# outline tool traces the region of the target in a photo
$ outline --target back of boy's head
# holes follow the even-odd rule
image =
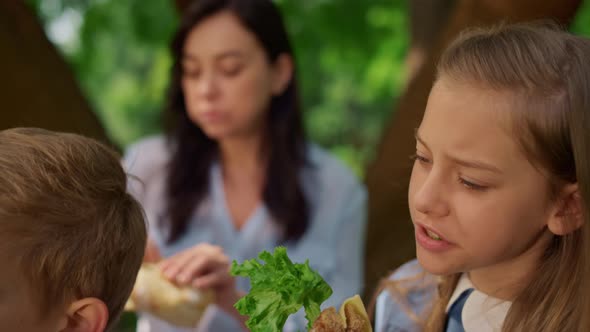
[[[95,140],[72,134],[56,133],[38,129],[17,128],[0,132],[0,241],[1,251],[19,257],[19,268],[30,285],[39,302],[41,316],[52,310],[66,306],[70,301],[88,297],[98,298],[107,305],[109,312],[109,321],[107,329],[117,320],[131,291],[142,260],[146,239],[146,229],[142,208],[126,191],[127,177],[120,165],[118,154]]]
[[[505,93],[514,103],[509,115],[508,129],[514,137],[531,163],[546,174],[549,181],[551,193],[555,196],[563,185],[577,182],[581,194],[584,223],[582,227],[573,233],[562,236],[556,236],[544,256],[534,280],[513,303],[502,331],[540,330],[547,331],[587,331],[589,326],[588,311],[590,307],[584,292],[590,291],[590,225],[590,40],[569,34],[554,24],[537,22],[532,24],[501,25],[484,29],[470,29],[459,36],[444,52],[438,66],[438,80],[481,87]],[[432,330],[438,330],[444,323],[444,303],[438,305],[430,319]],[[441,287],[441,298],[448,300],[458,280],[458,276],[446,277]]]

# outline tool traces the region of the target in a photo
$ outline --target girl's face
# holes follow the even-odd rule
[[[409,205],[416,236],[418,258],[422,266],[431,273],[441,275],[463,272],[486,273],[500,272],[506,275],[535,265],[540,255],[547,246],[552,236],[546,226],[552,214],[552,201],[549,194],[549,183],[546,177],[529,162],[510,133],[508,121],[512,97],[509,92],[499,92],[472,85],[455,83],[443,78],[433,86],[422,122],[416,133],[416,160],[413,167],[409,189]]]
[[[290,79],[290,68],[280,61],[276,62],[284,65],[274,65],[269,62],[262,46],[251,32],[245,28],[231,12],[222,12],[205,19],[194,27],[188,35],[184,46],[182,86],[187,110],[190,119],[204,131],[206,135],[214,139],[222,139],[259,133],[264,126],[266,119],[265,115],[273,95],[280,93]]]

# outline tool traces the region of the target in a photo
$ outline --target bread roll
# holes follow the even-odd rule
[[[182,327],[195,327],[200,320],[208,305],[213,302],[213,292],[205,292],[189,287],[179,287],[166,279],[155,265],[151,264],[143,264],[139,271],[131,296],[125,306],[125,310],[130,311],[143,312],[151,314],[174,325]]]

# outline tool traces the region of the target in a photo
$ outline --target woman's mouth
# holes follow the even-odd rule
[[[201,113],[201,117],[206,121],[211,122],[219,122],[224,120],[226,116],[225,115],[223,112],[217,111],[209,111]]]

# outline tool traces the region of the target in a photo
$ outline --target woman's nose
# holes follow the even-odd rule
[[[198,81],[196,87],[196,91],[198,96],[202,98],[210,98],[215,96],[217,92],[216,79],[212,74],[204,74]]]

